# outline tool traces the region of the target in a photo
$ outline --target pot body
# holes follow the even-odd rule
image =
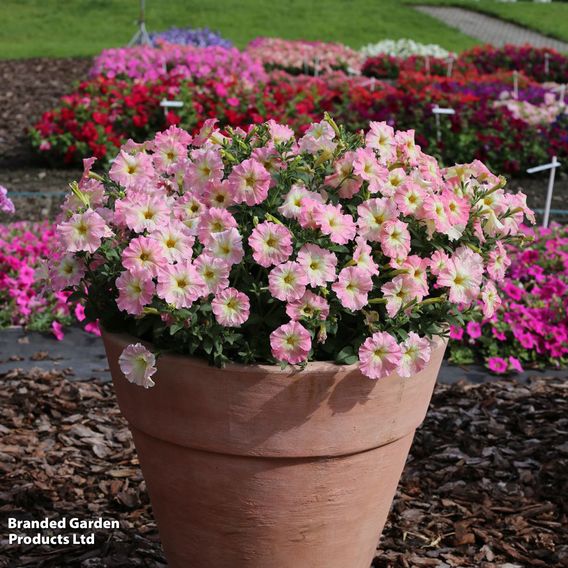
[[[126,345],[136,341],[126,335],[102,334],[121,411],[129,422],[170,568],[369,568],[416,430],[425,417],[445,348],[444,341],[435,342],[430,364],[414,377],[402,378],[395,375],[376,381],[364,377],[355,366],[342,367],[329,363],[310,363],[303,372],[282,371],[278,367],[234,365],[219,370],[198,359],[167,354],[160,357],[154,387],[147,390],[128,382],[120,370],[117,359]]]

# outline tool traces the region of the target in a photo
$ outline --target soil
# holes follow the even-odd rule
[[[565,474],[568,466],[568,379],[536,379],[525,385],[503,380],[477,385],[461,383],[437,386],[428,417],[416,437],[374,564],[374,568],[432,567],[437,568],[485,568],[560,567],[568,565],[568,479]],[[95,530],[95,545],[7,545],[3,534],[0,567],[148,567],[165,568],[165,562],[130,433],[119,412],[111,385],[100,381],[70,382],[71,370],[13,370],[0,376],[2,382],[0,424],[0,524],[5,531],[8,516],[22,520],[68,517],[117,519],[120,527],[112,530]],[[29,529],[18,534],[34,534]]]

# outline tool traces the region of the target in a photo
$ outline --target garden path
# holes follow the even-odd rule
[[[536,47],[550,47],[562,52],[568,52],[568,43],[548,37],[518,25],[510,23],[500,19],[462,8],[446,6],[415,6],[416,10],[429,15],[466,34],[485,43],[500,47],[506,44],[513,44],[517,45],[530,44]]]

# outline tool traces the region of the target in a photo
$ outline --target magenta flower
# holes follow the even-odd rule
[[[490,357],[487,361],[487,366],[493,373],[498,374],[503,374],[507,372],[508,368],[508,363],[503,358],[497,357]]]

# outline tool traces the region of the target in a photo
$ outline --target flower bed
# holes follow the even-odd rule
[[[445,59],[455,55],[436,44],[422,44],[410,39],[401,39],[397,40],[386,40],[373,44],[368,44],[359,51],[367,57],[373,57],[382,55],[391,56],[399,58],[408,58],[413,56],[430,57]]]
[[[58,239],[54,225],[46,222],[40,223],[17,222],[0,226],[0,328],[12,325],[20,325],[31,331],[50,331],[59,339],[63,339],[63,327],[77,321],[85,320],[83,307],[75,301],[69,301],[69,293],[64,291],[45,292],[38,275],[43,273],[46,258],[62,259],[56,252]],[[89,332],[98,333],[98,326],[94,323],[89,323],[86,328]]]
[[[154,46],[159,46],[165,43],[180,45],[188,45],[196,47],[204,47],[215,46],[227,48],[233,47],[231,41],[224,38],[218,33],[212,31],[207,28],[182,28],[172,27],[165,31],[161,32],[155,32],[150,34],[150,38]]]
[[[458,59],[462,62],[472,63],[481,73],[491,73],[502,70],[513,71],[520,71],[529,77],[539,82],[552,81],[565,84],[568,76],[568,56],[562,54],[551,48],[538,48],[528,45],[523,46],[509,45],[502,47],[494,47],[490,45],[481,45],[462,53]]]
[[[147,82],[174,76],[189,80],[195,80],[205,78],[213,78],[220,83],[238,80],[250,85],[266,79],[262,65],[247,52],[242,52],[235,48],[214,47],[196,47],[170,44],[164,42],[157,48],[145,46],[109,49],[104,51],[95,59],[91,72],[92,77],[103,75],[109,78],[125,78],[138,79]]]
[[[526,165],[540,162],[555,154],[561,160],[568,156],[565,108],[561,101],[554,102],[551,87],[540,84],[520,72],[517,76],[518,95],[515,103],[511,100],[514,80],[512,71],[499,71],[489,74],[478,71],[467,56],[456,62],[452,76],[447,78],[448,61],[414,55],[400,61],[388,56],[369,59],[363,67],[363,73],[372,77],[370,81],[359,75],[351,77],[332,69],[355,66],[355,52],[344,47],[329,44],[260,39],[252,43],[247,52],[216,47],[198,48],[166,44],[161,48],[131,48],[106,51],[97,60],[93,71],[106,74],[82,84],[74,94],[63,98],[59,107],[45,114],[31,134],[34,147],[44,156],[54,161],[76,162],[88,155],[111,159],[120,145],[130,138],[141,140],[172,124],[179,124],[193,133],[207,118],[218,118],[220,127],[243,127],[270,119],[287,123],[298,133],[312,121],[321,119],[325,110],[353,129],[365,128],[370,120],[386,120],[400,128],[414,128],[420,145],[445,163],[466,162],[476,158],[488,163],[491,168],[513,175],[520,173]],[[441,118],[441,141],[437,133],[432,109],[435,104],[454,108],[457,115]],[[184,102],[183,108],[164,114],[159,104],[164,97]],[[383,75],[396,78],[395,86],[387,86],[374,78]],[[266,74],[260,59],[269,68],[278,68]],[[319,77],[305,75],[315,71],[317,61]]]
[[[490,370],[498,374],[522,370],[522,367],[560,367],[568,365],[568,228],[559,226],[549,229],[527,230],[528,234],[534,236],[534,243],[529,247],[509,247],[494,257],[494,270],[501,275],[509,265],[508,272],[500,287],[506,299],[502,307],[490,318],[479,318],[478,322],[469,324],[465,330],[454,328],[451,334],[456,341],[452,348],[452,360],[459,363],[483,360]]]
[[[276,38],[258,38],[249,43],[247,51],[250,56],[261,61],[268,70],[279,69],[295,75],[300,74],[318,75],[338,70],[346,71],[359,72],[363,61],[362,55],[342,44],[334,43],[299,41],[292,41]]]

